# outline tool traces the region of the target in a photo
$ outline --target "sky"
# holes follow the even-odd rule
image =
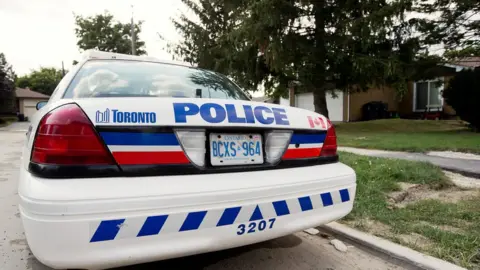
[[[75,26],[73,13],[84,16],[88,16],[103,13],[106,9],[118,20],[122,22],[129,22],[131,17],[133,3],[134,20],[144,20],[140,39],[146,42],[147,55],[171,61],[172,57],[165,49],[165,42],[160,39],[157,32],[170,41],[178,41],[179,37],[170,20],[183,12],[185,8],[180,0],[47,0],[0,0],[0,52],[4,53],[8,61],[19,76],[29,73],[33,69],[37,69],[41,66],[61,68],[63,60],[66,69],[70,68],[73,60],[80,59],[81,54],[76,44],[77,40],[74,31]]]

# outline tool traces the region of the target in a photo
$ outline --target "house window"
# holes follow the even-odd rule
[[[423,81],[415,83],[414,92],[414,111],[425,111],[427,107],[432,110],[436,110],[442,107],[443,103],[443,99],[441,93],[443,89],[443,85],[440,80],[434,80],[430,81]]]

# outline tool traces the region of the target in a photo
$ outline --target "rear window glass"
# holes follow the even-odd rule
[[[232,82],[224,75],[214,72],[200,69],[168,64],[134,61],[112,60],[97,60],[86,62],[76,75],[66,92],[64,98],[119,97],[166,97],[189,98],[206,98],[248,100],[248,98],[241,89]]]

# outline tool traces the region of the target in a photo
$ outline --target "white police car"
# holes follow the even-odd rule
[[[335,129],[326,118],[313,112],[291,107],[253,102],[233,83],[223,75],[177,63],[169,63],[149,58],[98,52],[87,52],[86,58],[64,77],[46,105],[33,117],[24,151],[19,183],[20,209],[28,243],[35,256],[46,265],[56,268],[106,268],[152,261],[236,247],[274,238],[339,219],[351,211],[355,194],[355,171],[338,161]]]

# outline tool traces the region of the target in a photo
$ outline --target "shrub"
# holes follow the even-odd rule
[[[463,120],[471,124],[477,131],[480,130],[480,68],[473,70],[467,70],[459,72],[450,81],[447,87],[443,93],[443,96],[447,104],[453,107],[459,117]]]

